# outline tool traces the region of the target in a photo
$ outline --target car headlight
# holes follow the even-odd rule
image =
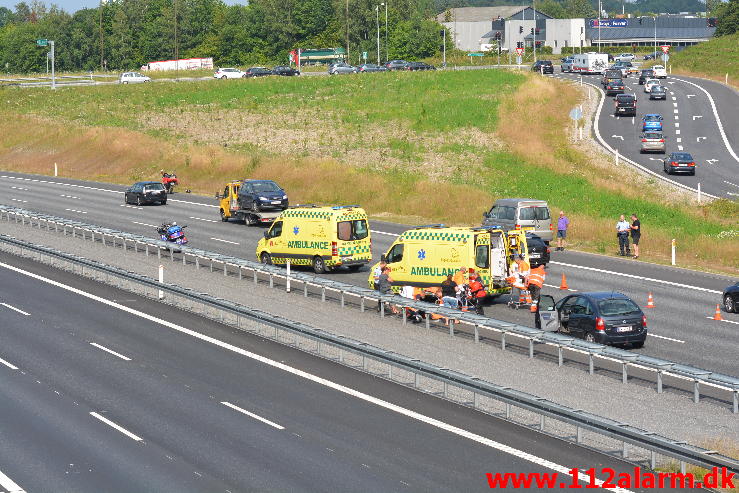
[[[260,195],[259,199],[263,201],[268,201],[269,199],[265,197],[261,197]]]
[[[281,197],[285,200],[288,198],[287,195],[283,195],[283,197]]]

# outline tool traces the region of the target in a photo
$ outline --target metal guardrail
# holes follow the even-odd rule
[[[309,351],[346,365],[345,352],[361,356],[361,364],[355,368],[398,382],[393,376],[393,368],[414,374],[413,382],[405,384],[419,390],[419,375],[443,384],[443,397],[484,412],[479,399],[483,397],[505,404],[505,418],[511,420],[511,407],[519,408],[540,415],[539,430],[545,433],[545,416],[575,427],[575,443],[583,445],[583,431],[591,431],[622,443],[621,456],[628,459],[630,445],[650,452],[650,467],[655,468],[658,454],[679,460],[683,474],[687,463],[708,469],[716,467],[739,473],[739,460],[705,449],[674,440],[622,423],[558,404],[534,395],[490,383],[462,373],[439,367],[342,336],[337,336],[317,328],[209,295],[174,285],[162,283],[145,276],[44,246],[31,243],[0,234],[0,242],[18,248],[21,255],[26,251],[37,255],[64,262],[80,268],[81,274],[90,276],[90,271],[104,274],[109,284],[111,276],[119,280],[150,289],[151,294],[144,290],[144,295],[161,299],[165,292],[171,301],[186,300],[203,307],[202,314],[218,320],[215,313],[209,313],[205,306],[220,312],[220,321],[227,324],[222,312],[230,313],[236,317],[235,325],[241,329],[241,317],[275,328],[273,338],[279,342],[281,330],[317,343]],[[450,387],[472,393],[472,401],[463,401],[450,397]],[[380,374],[368,369],[368,360],[387,366],[389,372]],[[337,358],[327,354],[325,345],[339,351]],[[116,284],[119,288],[137,291],[120,284]],[[186,304],[176,301],[176,305],[184,309]]]
[[[244,278],[244,271],[251,272],[254,283],[258,283],[258,274],[268,278],[269,285],[273,288],[275,279],[283,280],[286,285],[293,283],[302,284],[304,296],[308,297],[308,290],[311,286],[320,290],[321,300],[325,302],[327,293],[335,293],[343,307],[348,297],[353,298],[363,312],[368,302],[380,307],[380,317],[385,317],[385,305],[389,304],[426,312],[425,323],[429,329],[432,314],[459,321],[471,328],[475,342],[479,342],[481,330],[489,330],[500,334],[500,347],[505,351],[508,335],[528,342],[528,356],[534,358],[536,345],[546,345],[556,349],[558,365],[563,366],[566,351],[587,357],[588,373],[594,374],[597,362],[620,365],[623,383],[627,382],[629,368],[655,372],[657,393],[663,393],[663,379],[667,376],[692,383],[693,402],[699,403],[702,385],[711,387],[729,392],[733,413],[739,413],[739,378],[613,347],[589,342],[559,333],[542,331],[538,329],[427,303],[408,299],[397,295],[380,295],[377,291],[301,272],[288,272],[283,268],[162,241],[142,236],[9,206],[0,205],[0,220],[11,221],[12,216],[16,222],[33,225],[34,220],[39,230],[45,223],[47,231],[52,229],[94,241],[98,240],[116,246],[117,241],[126,248],[132,248],[136,253],[140,249],[148,255],[155,252],[159,257],[168,255],[172,262],[176,261],[175,253],[181,256],[181,262],[185,265],[189,259],[199,269],[201,262],[208,263],[212,273],[218,266],[227,276],[231,267],[240,278]],[[450,335],[454,335],[454,323],[449,323]],[[405,310],[402,322],[406,323]]]

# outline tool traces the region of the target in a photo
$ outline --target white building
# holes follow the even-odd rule
[[[552,47],[553,53],[557,54],[561,53],[562,48],[571,47],[583,48],[590,45],[589,41],[586,37],[585,24],[585,19],[580,18],[574,19],[547,19],[544,45]]]

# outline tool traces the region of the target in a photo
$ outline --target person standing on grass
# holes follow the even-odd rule
[[[636,214],[632,214],[631,217],[632,222],[631,227],[631,241],[633,245],[634,253],[634,259],[639,259],[639,243],[641,232],[640,226],[640,222]]]
[[[559,216],[557,227],[557,251],[564,251],[564,247],[566,243],[566,235],[568,227],[570,223],[569,219],[567,217],[563,211],[560,211]]]
[[[629,234],[631,230],[631,225],[625,220],[625,216],[622,214],[618,223],[616,224],[617,234],[619,245],[619,256],[630,256],[629,238]]]

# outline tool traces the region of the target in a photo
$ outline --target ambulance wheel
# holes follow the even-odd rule
[[[347,266],[348,269],[353,272],[357,272],[361,270],[363,266],[362,264],[354,264],[356,265],[351,265]]]
[[[315,273],[320,274],[325,273],[327,269],[324,261],[321,257],[317,256],[315,256],[312,261],[312,266]]]
[[[266,252],[262,252],[260,256],[260,262],[263,264],[268,265],[272,265],[272,260],[270,255]]]
[[[220,213],[221,221],[223,222],[227,222],[228,220],[228,219],[225,214],[225,211],[222,209],[220,209]]]

